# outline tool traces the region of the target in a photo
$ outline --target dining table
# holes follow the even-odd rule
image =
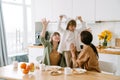
[[[51,72],[49,70],[45,70],[35,69],[35,70],[34,72],[30,72],[27,74],[23,74],[21,69],[18,65],[18,68],[14,68],[12,64],[11,65],[3,66],[5,67],[0,67],[0,79],[11,80],[120,80],[120,76],[113,75],[109,74],[100,73],[91,71],[85,71],[84,73],[80,73],[76,74],[75,73],[67,74],[64,73],[64,69],[63,67],[58,75],[51,75]]]

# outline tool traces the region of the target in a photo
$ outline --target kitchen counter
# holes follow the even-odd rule
[[[44,50],[44,46],[39,46],[31,45],[28,47],[29,57],[28,55],[29,59],[29,63],[30,62],[38,63],[37,59],[38,57],[42,57],[43,55]]]
[[[33,45],[29,46],[29,48],[44,48],[44,46],[36,46]]]
[[[97,47],[98,52],[100,53],[107,54],[111,54],[120,55],[120,49],[107,48],[103,49],[104,48],[98,49]]]
[[[120,48],[115,49],[117,48],[99,48],[101,49],[97,48],[98,52],[100,53],[107,54],[111,54],[120,55]],[[36,46],[33,45],[29,46],[29,48],[44,48],[44,46]]]

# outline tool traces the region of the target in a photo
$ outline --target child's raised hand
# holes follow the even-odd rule
[[[59,16],[60,18],[61,21],[63,18],[67,19],[67,16],[65,15],[61,15]]]
[[[59,17],[61,21],[63,19],[64,15],[61,15]]]
[[[47,27],[49,22],[50,21],[45,20],[47,19],[46,18],[42,19],[42,22],[41,20],[43,27]]]
[[[77,19],[81,21],[82,23],[83,21],[81,16],[77,16]]]

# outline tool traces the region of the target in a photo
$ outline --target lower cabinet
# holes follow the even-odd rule
[[[99,60],[101,61],[105,61],[114,63],[117,69],[115,76],[116,75],[120,75],[120,55],[110,54],[103,53],[99,53]]]
[[[42,47],[29,47],[29,62],[31,62],[38,63],[37,57],[38,58],[39,57],[43,57],[43,52],[44,48]]]

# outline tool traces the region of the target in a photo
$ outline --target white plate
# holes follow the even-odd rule
[[[61,69],[61,67],[59,66],[46,66],[46,70],[50,70],[57,69]]]
[[[87,71],[85,69],[77,68],[75,68],[73,72],[73,73],[78,74],[85,73]]]

